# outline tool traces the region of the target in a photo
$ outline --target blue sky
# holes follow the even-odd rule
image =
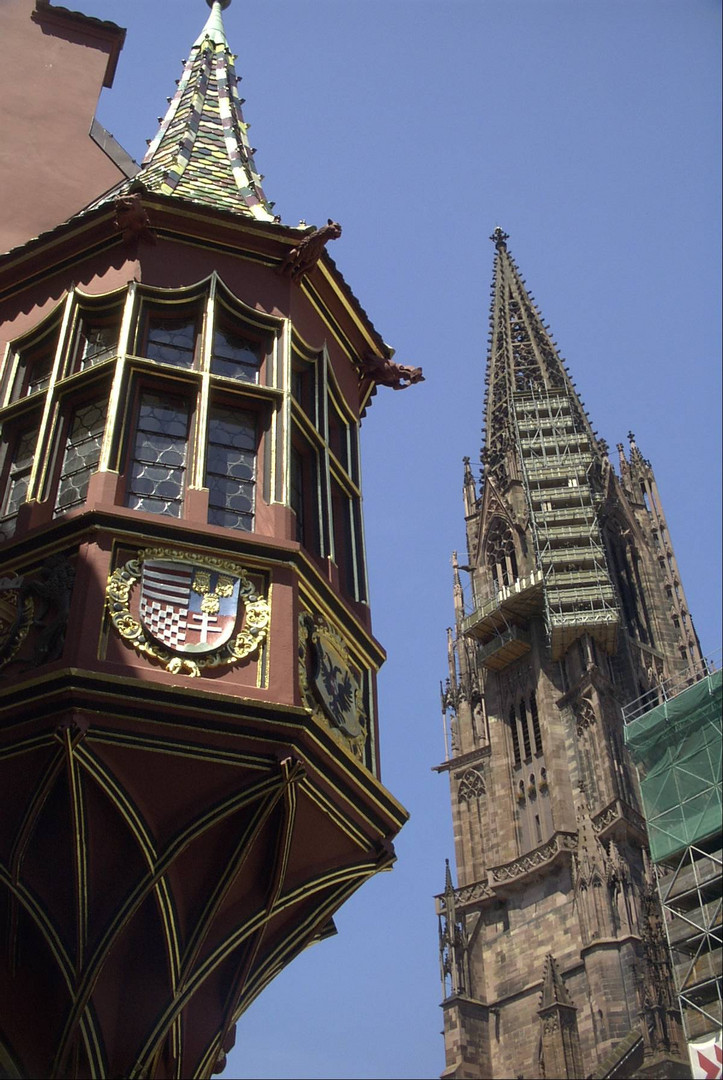
[[[444,1067],[434,897],[443,887],[444,857],[453,855],[446,781],[430,770],[444,757],[438,683],[446,675],[445,629],[452,620],[450,554],[465,543],[461,491],[463,455],[478,462],[493,246],[487,238],[498,223],[557,341],[598,432],[614,447],[632,429],[655,470],[688,598],[705,653],[720,649],[720,5],[718,0],[234,0],[223,19],[243,80],[240,91],[266,193],[285,222],[340,220],[344,232],[330,252],[400,362],[423,366],[427,381],[402,393],[380,390],[362,427],[366,528],[375,632],[390,654],[379,681],[383,779],[413,815],[397,841],[398,866],[365,886],[337,917],[339,936],[311,949],[288,968],[242,1018],[225,1078],[435,1078]],[[141,158],[208,10],[202,0],[74,0],[70,5],[129,28],[114,87],[101,95],[98,117],[134,157]]]

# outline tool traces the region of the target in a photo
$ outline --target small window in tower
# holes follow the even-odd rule
[[[533,742],[535,754],[541,754],[543,749],[542,744],[540,725],[535,693],[533,692],[529,700],[532,729]]]
[[[567,670],[566,660],[563,658],[558,661],[558,670],[560,678],[560,683],[563,694],[569,690],[570,685]]]
[[[181,314],[174,310],[174,314],[154,310],[148,315],[145,342],[141,354],[152,360],[185,369],[193,368],[195,362],[198,333],[198,314],[194,311],[187,311]]]
[[[211,367],[211,373],[244,382],[258,383],[260,370],[265,351],[263,343],[224,327],[219,327],[214,334]]]
[[[516,712],[514,706],[510,708],[509,717],[509,726],[513,749],[514,766],[519,766],[522,760],[521,756],[519,736],[517,728]],[[523,784],[523,792],[524,790],[524,782]]]
[[[526,761],[532,758],[532,750],[529,729],[527,719],[527,713],[524,701],[520,701],[519,706],[519,713],[523,739],[525,757]]]
[[[206,485],[209,489],[209,523],[231,528],[249,530],[253,529],[256,470],[256,418],[254,413],[238,409],[214,407],[209,415]]]
[[[5,479],[4,492],[0,515],[0,539],[7,539],[14,534],[19,506],[26,501],[27,490],[33,463],[38,434],[37,423],[19,432],[9,446],[9,462]]]
[[[107,409],[107,401],[103,398],[80,405],[71,416],[67,431],[65,449],[58,484],[55,508],[55,515],[64,513],[85,502],[90,476],[97,468],[106,421]]]
[[[183,398],[147,392],[141,394],[128,487],[127,504],[130,508],[175,517],[181,516],[186,471],[190,415],[189,404]]]

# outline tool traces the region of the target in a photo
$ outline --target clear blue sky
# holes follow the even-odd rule
[[[714,0],[247,0],[235,0],[223,17],[243,82],[240,88],[265,189],[285,222],[340,220],[345,231],[329,250],[400,362],[423,366],[427,382],[401,393],[381,389],[363,426],[365,510],[375,632],[390,654],[380,679],[383,779],[413,815],[397,842],[398,867],[365,886],[337,917],[339,936],[310,950],[281,975],[241,1020],[226,1078],[432,1078],[444,1068],[434,896],[443,886],[444,857],[453,855],[446,781],[430,771],[444,756],[438,694],[446,663],[445,630],[452,620],[450,553],[464,544],[461,487],[463,455],[478,461],[493,246],[487,238],[497,223],[510,234],[509,246],[561,348],[596,429],[614,447],[632,429],[654,467],[688,596],[705,653],[720,647],[720,2]],[[114,89],[103,92],[98,117],[134,156],[141,157],[208,11],[203,0],[65,0],[69,5],[129,27]]]

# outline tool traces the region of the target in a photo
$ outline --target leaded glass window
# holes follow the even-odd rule
[[[211,410],[209,418],[206,482],[209,492],[209,523],[237,529],[252,530],[254,513],[254,495],[256,468],[256,418],[252,412],[222,407],[216,407]]]
[[[87,403],[77,408],[71,418],[67,434],[65,451],[59,479],[55,511],[56,515],[67,511],[85,501],[90,476],[97,468],[106,420],[107,402],[104,400]]]
[[[348,424],[342,419],[330,399],[328,407],[328,436],[329,446],[347,473],[350,473],[349,460],[348,433]]]
[[[15,444],[7,480],[7,485],[0,520],[0,537],[6,539],[14,534],[17,515],[20,506],[25,500],[34,457],[38,434],[38,427],[33,427],[19,434]]]
[[[187,458],[190,412],[188,402],[182,398],[146,392],[141,395],[136,433],[128,487],[127,505],[131,508],[176,517],[181,516]]]
[[[117,351],[119,328],[117,322],[94,322],[90,320],[84,320],[79,333],[76,354],[75,366],[76,370],[84,370],[98,363],[115,355]]]
[[[211,368],[213,374],[247,382],[258,383],[260,366],[263,356],[263,349],[261,344],[227,330],[219,328],[214,335]]]
[[[190,369],[194,366],[197,332],[197,320],[186,315],[176,318],[151,315],[148,324],[145,354],[148,358],[178,367]]]
[[[18,365],[11,394],[11,400],[16,400],[45,389],[49,385],[55,354],[57,342],[57,327],[55,332],[44,336],[42,340],[20,350]]]

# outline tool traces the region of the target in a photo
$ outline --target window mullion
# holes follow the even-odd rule
[[[320,424],[319,429],[323,443],[322,452],[323,458],[320,471],[320,497],[325,506],[326,513],[321,515],[322,543],[322,553],[335,561],[335,553],[333,511],[331,492],[331,479],[330,460],[328,444],[328,354],[325,347],[321,355],[321,384],[317,388],[317,406],[320,411]]]
[[[272,409],[270,418],[269,431],[264,454],[264,467],[270,502],[278,501],[290,506],[291,494],[292,384],[292,366],[291,327],[290,320],[284,319],[282,333],[274,336],[272,347],[272,357],[273,385],[285,389],[281,407]]]
[[[55,389],[63,359],[68,329],[75,299],[75,288],[71,287],[67,295],[55,355],[45,398],[38,436],[37,448],[27,488],[26,501],[36,500],[41,497],[47,477],[47,472],[52,456],[47,449],[53,422]]]
[[[120,328],[114,374],[110,392],[107,419],[98,465],[98,472],[113,471],[117,466],[117,461],[113,457],[113,446],[119,447],[121,440],[115,436],[123,429],[125,398],[123,391],[126,376],[128,347],[133,324],[135,301],[137,287],[135,281],[130,281],[128,288]]]
[[[201,490],[205,485],[207,453],[207,443],[211,373],[211,361],[213,349],[213,336],[216,299],[216,276],[212,275],[210,287],[205,306],[201,332],[201,348],[200,352],[201,374],[200,395],[198,395],[196,421],[194,427],[192,460],[188,487]]]

